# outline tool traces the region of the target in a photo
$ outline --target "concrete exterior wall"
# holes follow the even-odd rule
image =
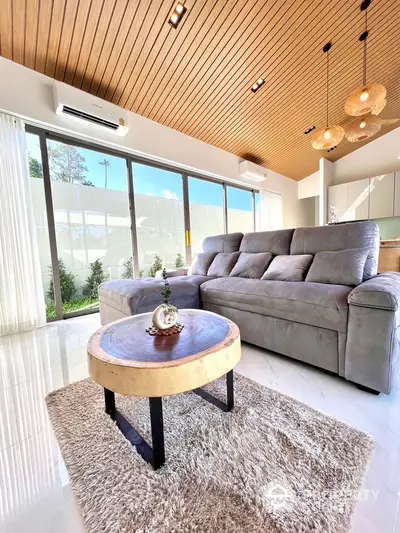
[[[97,259],[101,260],[106,274],[112,279],[121,278],[124,272],[124,264],[131,256],[130,217],[127,193],[83,185],[52,181],[52,191],[57,240],[58,257],[62,259],[67,269],[75,275],[76,287],[81,290],[90,271],[90,263]],[[145,275],[153,260],[155,254],[159,254],[164,260],[167,267],[173,267],[177,253],[184,255],[185,249],[183,202],[173,199],[137,194],[135,198],[136,217],[139,253],[139,264]],[[44,289],[48,291],[51,264],[43,181],[32,177],[31,185]],[[209,235],[223,233],[223,209],[218,207],[191,202],[192,248],[194,252],[201,251],[202,240]],[[244,232],[253,231],[253,212],[236,209],[229,209],[229,216],[233,229],[241,227]]]

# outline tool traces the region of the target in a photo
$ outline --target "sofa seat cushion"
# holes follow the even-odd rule
[[[100,305],[104,304],[127,315],[132,315],[152,311],[163,302],[161,292],[164,287],[164,281],[160,278],[142,278],[144,279],[126,280],[115,280],[102,283],[99,288],[99,299]],[[203,282],[213,278],[205,276],[177,276],[169,279],[170,286],[172,291],[171,303],[180,308],[199,308],[199,285]]]
[[[200,294],[202,302],[234,308],[320,327],[334,330],[345,333],[347,329],[348,306],[347,299],[352,288],[340,285],[327,285],[316,283],[261,280],[229,277],[231,278],[213,279],[202,284],[200,288]]]

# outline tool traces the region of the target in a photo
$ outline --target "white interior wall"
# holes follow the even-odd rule
[[[328,220],[328,187],[333,184],[334,165],[335,164],[324,158],[321,158],[319,162],[319,171],[320,187],[321,193],[319,199],[319,225],[321,226],[326,224]]]
[[[388,173],[396,171],[400,171],[400,127],[399,127],[352,152],[333,163],[333,171],[332,184],[337,184],[344,183]]]
[[[298,198],[301,199],[318,196],[320,195],[320,174],[319,170],[311,174],[298,182]]]
[[[267,169],[267,178],[259,184],[249,180],[242,179],[239,175],[239,164],[240,158],[236,156],[143,117],[137,114],[129,112],[129,133],[123,138],[88,125],[81,124],[55,114],[54,109],[52,89],[55,82],[50,78],[0,57],[0,110],[19,116],[29,123],[44,126],[51,130],[71,135],[81,139],[89,139],[101,145],[120,148],[129,153],[149,158],[156,161],[172,164],[178,167],[204,175],[214,177],[281,194],[283,207],[283,227],[295,227],[301,225],[306,215],[298,199],[298,186],[296,181]],[[87,94],[88,99],[96,98]],[[71,87],[72,91],[82,92]]]

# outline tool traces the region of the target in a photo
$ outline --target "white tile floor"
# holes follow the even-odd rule
[[[0,338],[0,533],[82,533],[84,530],[70,490],[66,471],[46,415],[44,397],[50,391],[87,376],[86,345],[89,335],[99,327],[99,316],[96,314],[49,325],[35,332]],[[400,386],[389,396],[373,396],[358,390],[352,385],[339,378],[330,376],[318,370],[244,344],[242,359],[236,370],[257,381],[291,396],[372,435],[376,442],[376,451],[365,482],[365,488],[378,493],[365,493],[365,500],[359,501],[353,522],[353,533],[400,533],[400,513],[398,509],[400,486]]]

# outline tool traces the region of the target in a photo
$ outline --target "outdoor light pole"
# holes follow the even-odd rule
[[[110,163],[107,159],[103,158],[105,159],[99,162],[99,164],[103,166],[104,166],[105,172],[105,189],[107,189],[107,170],[110,165]]]

